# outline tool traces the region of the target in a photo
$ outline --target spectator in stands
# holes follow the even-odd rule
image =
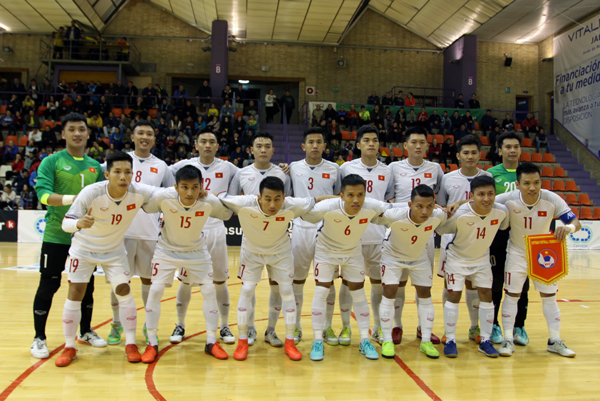
[[[337,113],[336,120],[339,125],[345,129],[349,128],[348,127],[349,122],[348,113],[345,109],[346,108],[342,105]]]
[[[130,45],[125,37],[121,37],[119,41],[117,41],[117,46],[118,44],[119,48],[117,51],[117,61],[129,61],[129,49]]]
[[[361,110],[359,114],[360,124],[361,126],[370,124],[371,123],[371,119],[369,111],[366,110],[365,106],[361,106]]]
[[[189,146],[190,142],[189,138],[188,137],[185,133],[184,130],[180,130],[176,139],[176,143],[185,145],[186,147]]]
[[[419,124],[420,125],[426,129],[430,128],[429,127],[429,115],[426,111],[426,107],[422,107],[420,112],[417,116],[417,120]]]
[[[87,106],[83,99],[81,95],[77,95],[74,102],[73,103],[71,108],[73,112],[79,113],[82,114],[88,110],[85,110]]]
[[[96,104],[97,104],[99,100],[99,98],[96,94],[98,87],[95,82],[91,81],[87,84],[87,89],[86,94],[89,95],[89,99],[93,101],[95,105]]]
[[[469,108],[472,109],[480,109],[480,103],[475,93],[474,94],[473,92],[472,97],[469,101]]]
[[[355,126],[357,130],[360,126],[360,117],[359,113],[355,108],[355,104],[351,104],[349,112],[348,110],[348,128],[352,131]]]
[[[496,125],[490,132],[489,137],[490,149],[488,153],[488,159],[492,162],[492,166],[497,164],[498,157],[497,144],[497,139],[502,133],[499,125]]]
[[[462,123],[462,118],[459,114],[458,110],[455,110],[453,114],[450,118],[451,126],[451,130],[454,131],[458,130],[460,127]]]
[[[198,115],[194,127],[196,134],[199,135],[200,131],[206,128],[206,121],[205,121],[203,116],[202,115]]]
[[[473,118],[470,111],[468,109],[463,117],[462,115],[462,122],[466,127],[467,130],[470,131],[475,129],[474,119]]]
[[[63,53],[65,34],[64,26],[60,26],[58,31],[52,33],[53,43],[53,58],[58,59],[63,59]]]
[[[447,138],[442,147],[442,152],[440,158],[440,162],[447,165],[449,161],[454,164],[459,164],[456,156],[457,152],[457,149],[453,142],[451,138]]]
[[[342,152],[342,147],[340,143],[337,139],[332,139],[330,142],[330,150],[331,148],[334,152],[334,154],[341,154]]]
[[[247,94],[245,90],[244,89],[242,84],[239,84],[234,94],[234,103],[236,112],[243,112],[243,111],[245,104],[245,99],[247,98]],[[290,91],[286,91],[286,93],[288,92]]]
[[[243,152],[241,146],[237,146],[231,153],[229,159],[229,161],[235,164],[236,164],[236,166],[241,167],[244,159],[245,157]]]
[[[106,152],[106,158],[112,154],[113,154],[118,151],[118,150],[114,143],[111,142],[109,145],[109,147]]]
[[[340,166],[345,163],[345,162],[342,155],[341,154],[337,154],[337,159],[334,161]]]
[[[12,135],[16,133],[16,129],[14,123],[14,118],[11,111],[7,109],[6,115],[1,119],[0,120],[0,135],[3,130],[7,130],[8,131],[8,135]]]
[[[406,128],[406,124],[407,116],[404,107],[400,107],[400,109],[396,112],[395,119],[396,124],[397,123],[401,130],[403,130]]]
[[[108,124],[109,125],[112,127],[116,127],[119,125],[119,121],[114,115],[112,111],[110,112],[109,112],[107,117],[106,118],[102,117],[104,124],[105,128]]]
[[[340,127],[337,123],[337,122],[334,118],[329,126],[329,138],[330,140],[337,139],[335,140],[340,140],[342,139]]]
[[[324,110],[321,109],[321,104],[317,103],[315,108],[312,113],[311,125],[314,126],[319,126],[324,118]]]
[[[182,123],[182,130],[185,135],[191,142],[193,141],[193,137],[195,130],[195,123],[192,118],[192,116],[187,116],[183,122]]]
[[[414,111],[415,110],[411,108],[408,116],[407,117],[406,123],[407,127],[411,127],[416,125],[417,123],[417,116]]]
[[[225,100],[225,104],[221,107],[219,115],[220,115],[220,122],[223,123],[223,119],[227,116],[230,120],[233,118],[234,114],[234,109],[231,105],[230,100]]]
[[[18,95],[14,94],[12,94],[9,102],[7,106],[7,110],[11,111],[14,114],[18,113],[16,112],[21,112],[22,108],[22,102],[23,101],[19,100]]]
[[[469,135],[469,133],[464,123],[463,122],[460,126],[460,129],[456,131],[454,131],[455,142],[457,142],[457,143],[463,138],[468,135]]]
[[[383,118],[384,126],[387,132],[392,126],[392,124],[394,120],[394,117],[391,112],[390,107],[385,107]]]
[[[21,102],[24,99],[26,91],[24,84],[20,82],[19,78],[14,78],[13,83],[11,90],[13,92],[15,92],[19,94],[18,98]]]
[[[136,99],[138,95],[138,88],[134,85],[132,81],[129,81],[125,93],[128,97],[127,98],[127,105],[131,107],[133,105],[136,103]]]
[[[168,98],[163,98],[161,104],[159,105],[158,114],[159,117],[164,119],[165,121],[166,122],[170,120],[172,116],[172,110],[171,106],[168,102]]]
[[[501,127],[503,130],[509,131],[513,131],[514,129],[514,121],[511,119],[509,114],[505,114],[505,118],[502,122]]]
[[[208,105],[210,104],[210,100],[212,97],[212,89],[209,85],[209,84],[208,80],[204,80],[203,83],[198,89],[195,95],[195,97],[200,100],[198,101],[202,104],[205,104],[207,109],[208,109]]]
[[[220,125],[219,120],[217,116],[212,116],[212,120],[210,120],[207,124],[207,128],[211,129],[214,133],[218,133],[220,129]],[[173,121],[172,119],[171,124]]]
[[[463,95],[462,93],[458,95],[458,99],[455,100],[455,106],[453,106],[457,109],[462,109],[466,108],[464,106]]]
[[[10,183],[4,184],[4,189],[1,195],[0,202],[0,209],[7,210],[11,210],[15,207],[16,193],[14,192]]]
[[[380,124],[383,124],[383,113],[381,110],[379,104],[375,105],[373,111],[370,113],[371,121],[376,127]]]
[[[377,96],[375,91],[373,91],[371,95],[372,96],[369,96],[367,100],[367,104],[372,105],[376,105],[380,104],[380,98]]]
[[[28,130],[32,130],[39,127],[40,126],[39,119],[35,114],[33,110],[30,110],[27,116],[23,125],[23,135],[27,136],[27,132]]]
[[[244,120],[248,122],[250,115],[254,116],[255,121],[258,121],[258,108],[254,101],[250,99],[247,106],[245,106],[244,111]]]
[[[122,147],[123,139],[123,135],[120,128],[116,127],[114,132],[111,135],[109,140],[109,144],[114,146],[115,150],[120,150]],[[110,145],[109,147],[110,150]]]
[[[104,150],[103,147],[101,147],[97,141],[93,141],[93,146],[89,149],[88,156],[98,161],[102,160],[104,154]]]
[[[530,138],[533,134],[534,138],[539,132],[540,126],[537,120],[534,118],[533,113],[528,113],[526,118],[523,120],[521,124],[525,137]]]
[[[324,151],[323,150],[322,158],[329,161],[333,162],[334,160],[334,153],[332,149],[330,149],[328,144],[326,142],[326,147]]]
[[[139,116],[140,119],[145,119],[148,114],[148,110],[144,101],[142,97],[143,96],[138,96],[135,106],[132,106],[133,110],[130,114],[130,118],[135,118]]]
[[[444,135],[449,131],[451,130],[452,122],[451,124],[451,119],[447,112],[448,111],[444,111],[440,119],[440,124]]]
[[[255,119],[254,115],[250,115],[248,120],[246,124],[246,131],[249,133],[256,134],[258,130],[258,123]]]
[[[403,91],[399,91],[397,95],[395,96],[393,100],[393,104],[396,106],[403,106],[405,105]]]
[[[127,93],[128,88],[124,86],[120,79],[116,84],[109,88],[109,94],[114,96],[109,96],[109,103],[114,107],[124,107],[125,101],[124,97]]]
[[[219,134],[218,138],[219,146],[219,155],[225,157],[229,156],[229,138],[227,134],[227,132],[223,131]]]
[[[168,135],[173,134],[174,137],[176,137],[181,129],[182,129],[182,124],[180,120],[178,115],[176,115],[169,121],[168,126],[168,131],[169,129]]]
[[[99,114],[98,113],[94,111],[91,116],[88,120],[88,126],[92,131],[95,135],[97,135],[101,134],[104,126],[103,121]]]
[[[57,145],[57,140],[55,132],[49,127],[51,126],[46,125],[43,132],[42,133],[42,141],[43,143],[42,148],[46,149],[49,145],[54,153],[55,150]]]
[[[431,131],[436,129],[435,133],[442,131],[441,118],[438,113],[437,109],[435,109],[432,114],[432,115],[429,116],[428,125],[429,126],[425,127]]]
[[[28,170],[30,170],[32,165],[36,158],[34,152],[29,152],[28,151],[27,156],[24,161],[24,168]]]
[[[243,167],[245,167],[253,163],[254,161],[254,156],[252,153],[252,147],[250,146],[246,146],[245,151],[245,159],[243,163]]]
[[[394,102],[394,100],[391,96],[391,94],[390,92],[386,92],[385,96],[381,99],[381,105],[384,106],[392,106]]]
[[[152,83],[148,83],[147,87],[143,89],[142,94],[144,101],[145,104],[148,109],[153,108],[156,104],[156,98],[157,94],[156,90],[153,86]]]
[[[236,132],[234,132],[232,138],[231,138],[229,143],[230,147],[230,149],[236,149],[239,145],[243,153],[244,149],[243,142],[242,143],[241,136]]]
[[[265,110],[267,115],[266,120],[267,123],[272,123],[275,115],[279,112],[279,108],[276,96],[274,93],[273,89],[270,89],[268,93],[265,96]]]
[[[438,144],[437,139],[434,138],[431,143],[429,147],[428,156],[430,161],[433,161],[434,158],[439,159],[441,158],[442,148],[440,144]]]
[[[3,105],[8,105],[10,101],[11,95],[8,93],[4,93],[6,92],[10,92],[11,90],[11,85],[10,85],[5,77],[0,77],[0,106]]]
[[[396,121],[394,121],[388,132],[388,137],[390,142],[398,144],[403,142],[402,137],[402,131],[399,125]]]
[[[388,131],[387,131],[382,123],[378,123],[376,127],[378,131],[378,135],[379,141],[381,146],[387,146],[388,136]]]
[[[23,185],[20,197],[20,209],[36,209],[37,205],[35,193],[31,188],[28,183]]]
[[[286,90],[285,95],[280,98],[280,102],[281,106],[285,110],[282,110],[282,118],[281,123],[283,123],[284,114],[285,114],[286,122],[289,124],[294,111],[296,107],[295,100],[291,95],[289,90]]]
[[[57,114],[59,120],[60,116],[65,115],[70,113],[73,102],[69,97],[68,95],[64,94],[59,104]]]
[[[543,127],[539,127],[539,131],[536,135],[534,139],[535,139],[536,147],[536,152],[539,153],[540,151],[540,147],[545,147],[547,153],[550,153],[550,149],[548,139],[546,133],[545,135],[545,130]]]
[[[235,95],[231,88],[229,84],[226,84],[226,85],[221,94],[221,97],[223,101],[228,100],[231,102],[233,102],[235,101],[234,96]]]
[[[481,119],[481,127],[484,136],[486,135],[488,130],[492,130],[494,127],[494,119],[492,115],[491,114],[491,110],[487,109],[485,114]]]
[[[35,79],[30,80],[30,85],[29,85],[27,90],[30,97],[33,101],[35,103],[42,103],[42,100],[38,95],[40,91],[40,88]]]
[[[81,59],[81,55],[80,50],[82,35],[81,29],[77,25],[75,20],[71,21],[71,26],[67,30],[65,35],[66,43],[68,47],[71,59]]]
[[[51,84],[50,80],[46,78],[45,80],[44,78],[44,83],[40,85],[40,93],[44,94],[45,95],[41,101],[42,104],[47,103],[50,95],[51,94],[55,93],[55,89],[53,85]]]
[[[22,103],[22,107],[21,109],[23,113],[27,113],[30,111],[36,111],[36,106],[35,102],[31,97],[28,93]]]
[[[46,110],[44,110],[44,116],[45,120],[49,120],[56,121],[60,119],[59,112],[59,107],[60,105],[58,101],[56,101],[53,95],[51,95],[47,97],[47,101],[45,104]]]
[[[21,170],[19,170],[19,174],[16,175],[12,182],[12,186],[17,193],[19,196],[23,189],[23,184],[28,184],[29,180],[29,174],[28,170],[27,170],[22,167],[21,166]],[[21,159],[21,163],[23,164],[23,162]],[[12,172],[15,172],[14,168]]]
[[[242,115],[238,115],[233,123],[233,132],[237,133],[241,139],[242,138],[243,138],[245,134],[246,128],[246,124],[247,124],[243,119]]]
[[[416,100],[412,92],[409,92],[408,95],[405,100],[405,106],[410,107],[414,107],[416,104]]]
[[[233,130],[233,125],[229,117],[227,116],[223,118],[223,119],[220,123],[220,131],[225,131],[227,134],[230,138]]]
[[[337,115],[337,111],[333,108],[332,104],[328,104],[327,108],[324,111],[324,118],[327,122],[328,125],[330,125],[332,121],[336,119]]]
[[[21,153],[15,153],[15,158],[13,162],[11,167],[13,173],[17,173],[23,170],[24,168],[24,161],[22,157]]]
[[[29,133],[29,138],[28,136],[29,143],[30,143],[35,146],[41,147],[43,144],[43,135],[41,131],[37,128],[36,128]],[[26,152],[28,151],[26,148]]]

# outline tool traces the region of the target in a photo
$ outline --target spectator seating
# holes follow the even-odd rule
[[[560,167],[555,167],[554,170],[554,177],[568,178],[568,175],[565,173],[564,168]]]
[[[554,156],[550,153],[544,153],[542,157],[542,162],[547,163],[553,163],[554,161]]]
[[[545,189],[551,191],[552,189],[552,184],[550,180],[542,180],[542,189]]]
[[[482,146],[488,146],[490,145],[487,136],[479,136],[480,141]]]
[[[15,135],[8,135],[5,140],[5,144],[8,145],[10,141],[13,141],[14,144],[18,144],[18,137]]]
[[[577,218],[581,217],[580,216],[579,213],[579,208],[574,207],[570,207],[571,211],[574,213]]]
[[[158,109],[150,109],[149,111],[149,115],[154,119],[156,119],[158,115]]]
[[[552,189],[554,191],[566,191],[564,181],[557,180],[559,181],[554,181]]]
[[[595,209],[594,207],[593,218],[595,220],[600,220],[600,208],[596,207]]]
[[[542,170],[542,177],[554,177],[552,167],[543,167]]]
[[[447,165],[450,167],[452,173],[453,170],[454,171],[458,170],[458,165],[456,164],[451,163]]]
[[[42,124],[41,130],[45,130],[45,127],[48,126],[52,129],[55,127],[55,123],[53,121],[49,120],[45,120]]]
[[[123,112],[121,108],[113,108],[112,110],[113,114],[116,118],[120,118]]]
[[[20,147],[26,147],[28,144],[28,140],[29,140],[28,136],[23,135],[19,140],[18,145]]]
[[[531,155],[531,162],[536,163],[541,163],[543,161],[541,153],[534,153],[532,154]]]
[[[567,181],[566,180],[566,184],[565,191],[580,192],[580,191],[577,187],[575,181],[571,180]]]
[[[486,161],[487,160],[486,156],[486,152],[484,151],[480,151],[480,160]]]
[[[531,139],[527,138],[524,138],[521,144],[521,147],[532,147],[533,145]]]
[[[592,210],[590,207],[581,207],[580,214],[580,219],[583,220],[594,220],[594,218]]]
[[[531,154],[527,152],[522,152],[521,154],[520,161],[523,162],[530,162],[532,161]]]
[[[591,201],[588,194],[583,193],[579,195],[579,201],[582,206],[594,206],[594,205]]]
[[[391,149],[392,152],[396,158],[402,158],[403,154],[403,149],[398,147],[396,147]]]
[[[580,206],[580,204],[579,202],[576,194],[567,194],[566,197],[566,201],[569,206]]]

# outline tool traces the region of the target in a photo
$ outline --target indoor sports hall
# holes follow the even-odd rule
[[[0,400],[191,400],[211,398],[233,400],[600,400],[600,385],[593,373],[600,368],[600,341],[595,337],[600,321],[600,4],[597,0],[0,0],[0,322]],[[388,297],[380,256],[395,232],[394,223],[372,243],[369,230],[358,244],[365,288],[335,277],[327,299],[328,323],[313,333],[320,312],[315,301],[323,291],[315,256],[333,218],[326,215],[308,236],[299,216],[308,215],[331,199],[308,199],[302,212],[265,211],[267,191],[279,191],[283,206],[301,198],[351,196],[347,177],[357,174],[365,196],[382,202],[385,212],[354,223],[366,232],[405,196],[407,220],[418,228],[414,215],[420,187],[431,186],[431,196],[452,222],[454,199],[484,221],[469,171],[494,178],[494,193],[512,226],[498,252],[490,243],[476,251],[485,255],[495,315],[483,313],[485,293],[466,285],[455,316],[448,312],[453,290],[444,291],[451,279],[451,255],[458,242],[432,233],[425,252],[434,313],[422,316],[423,304],[410,280],[393,303],[392,318],[380,312]],[[157,297],[158,252],[173,219],[165,214],[195,210],[204,224],[218,206],[226,210],[238,195],[255,199],[231,217],[208,220],[199,241],[181,236],[169,239],[172,247],[191,242],[212,256],[202,283],[174,258],[175,277]],[[116,283],[112,262],[95,263],[93,292],[75,274],[82,235],[110,218],[111,206],[137,213],[125,235],[118,213],[102,238],[92,236],[84,257],[95,258],[109,237],[114,248],[132,255],[127,241],[150,242],[152,247],[139,249]],[[268,221],[287,221],[296,218],[283,232],[290,283],[273,284],[273,267],[260,268],[255,301],[242,302],[247,295],[249,250],[269,246]],[[537,249],[527,237],[515,239],[515,225],[530,211],[549,224],[533,235],[565,233],[565,239]],[[512,266],[496,261],[511,258],[513,239],[529,247],[522,257],[526,296],[511,294]],[[190,164],[203,174],[191,205],[183,202],[182,183],[195,180],[179,172]],[[166,187],[175,194],[170,209],[161,202],[163,215],[143,212]],[[242,238],[255,211],[263,213],[265,234]],[[121,199],[109,191],[123,162],[128,188]],[[286,189],[257,185],[275,170]],[[90,323],[86,334],[77,330],[75,350],[71,345],[73,320]],[[292,260],[307,260],[307,281],[302,285]],[[160,318],[157,327],[147,319],[154,298]],[[363,300],[355,294],[363,291],[371,313],[354,313]],[[415,160],[434,169],[417,179]],[[104,185],[107,191],[88,201],[89,190]],[[251,303],[256,328],[246,321],[246,308]],[[353,241],[342,234],[333,237],[342,247]],[[450,177],[461,180],[452,199]],[[416,242],[416,236],[401,245],[407,253]],[[504,200],[514,191],[522,191],[513,203]],[[191,290],[191,300],[184,300],[180,287]],[[414,171],[397,173],[399,165],[414,167]],[[340,213],[353,220],[340,199]],[[364,317],[369,315],[369,332],[365,339]],[[524,219],[525,229],[533,230],[530,216]],[[178,228],[190,227],[183,214]],[[287,288],[293,288],[294,300],[285,297]],[[149,275],[135,273],[134,262]],[[96,206],[105,200],[112,204],[100,210]],[[150,228],[136,219],[150,218]],[[553,209],[538,209],[552,200]],[[223,249],[220,261],[212,249]],[[514,325],[513,337],[503,329]],[[259,249],[254,256],[269,260]],[[462,156],[470,145],[476,152]],[[535,192],[536,202],[524,201]],[[367,260],[375,260],[374,274]]]

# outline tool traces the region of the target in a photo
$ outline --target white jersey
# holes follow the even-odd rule
[[[444,224],[447,219],[447,214],[441,209],[434,209],[431,217],[426,221],[420,224],[416,224],[410,219],[410,208],[393,208],[388,210],[380,217],[374,218],[373,223],[387,226],[390,230],[389,234],[384,240],[382,246],[382,254],[386,254],[402,263],[411,262],[424,261],[428,260],[428,255],[426,251],[426,247],[430,239],[437,227]]]
[[[364,178],[366,186],[366,197],[385,202],[394,198],[394,178],[388,166],[378,161],[376,165],[372,167],[365,166],[360,158],[343,164],[340,169],[343,178],[351,174],[356,174]],[[367,229],[361,240],[361,244],[381,244],[385,235],[385,228],[379,225],[369,224]]]
[[[164,250],[172,252],[192,252],[206,247],[204,235],[202,231],[209,217],[222,220],[227,220],[232,217],[232,212],[224,206],[216,196],[209,193],[207,197],[196,201],[192,206],[186,207],[180,201],[177,191],[173,188],[168,188],[156,194],[142,208],[150,213],[163,213],[163,224],[157,246],[157,250]]]
[[[178,170],[187,165],[192,165],[200,170],[202,174],[203,189],[210,192],[215,195],[228,191],[231,182],[239,169],[233,164],[218,158],[214,159],[213,163],[206,165],[202,164],[199,158],[182,160],[177,163],[170,166],[169,169],[174,177]],[[205,225],[205,229],[210,229],[224,225],[223,221],[219,219],[209,218]]]
[[[419,185],[423,184],[432,188],[435,194],[439,190],[444,173],[439,164],[424,160],[420,166],[413,166],[408,163],[408,159],[394,162],[389,165],[394,178],[395,192],[395,203],[405,203],[409,202],[412,189]]]
[[[271,176],[280,178],[284,184],[284,192],[286,196],[292,195],[291,184],[290,177],[279,167],[273,164],[266,170],[258,170],[253,163],[237,171],[229,187],[228,192],[231,195],[240,195],[242,192],[246,195],[257,195],[261,193],[259,189],[261,181],[266,177]]]
[[[314,198],[296,198],[286,197],[280,211],[274,216],[267,215],[262,210],[259,204],[257,195],[234,196],[223,194],[218,197],[226,207],[238,214],[243,233],[242,247],[257,255],[273,255],[291,253],[291,245],[288,233],[288,226],[293,219],[302,216],[314,207],[315,203]]]
[[[525,256],[525,243],[524,236],[533,235],[546,234],[550,233],[550,226],[553,218],[558,217],[566,224],[576,218],[565,201],[553,192],[542,189],[537,202],[533,205],[526,205],[523,200],[520,191],[514,191],[496,196],[496,202],[504,205],[508,208],[511,230],[508,251],[516,252],[523,257]]]
[[[509,226],[509,221],[507,208],[503,204],[494,203],[490,212],[486,215],[479,215],[472,209],[471,202],[461,205],[453,216],[444,225],[437,228],[437,234],[455,234],[454,238],[448,245],[446,252],[446,257],[447,263],[451,263],[465,267],[477,267],[490,264],[489,249],[498,230],[506,230]]]
[[[315,197],[339,194],[341,187],[341,179],[340,168],[338,164],[323,159],[321,163],[317,165],[310,165],[304,160],[293,162],[289,165],[292,190],[295,197]],[[294,219],[294,226],[306,228],[315,228],[316,225],[303,220],[300,218]]]
[[[94,225],[89,228],[76,231],[72,238],[72,247],[77,249],[81,254],[81,250],[89,252],[109,252],[122,248],[124,252],[124,236],[142,206],[149,201],[152,196],[161,189],[143,184],[139,184],[132,182],[123,198],[117,200],[110,197],[108,193],[108,181],[103,181],[86,186],[78,195],[66,214],[64,219],[80,219],[85,215],[90,207],[92,208],[92,216],[95,220]]]
[[[317,204],[310,212],[302,217],[309,222],[316,223],[322,220],[317,235],[316,250],[340,257],[350,256],[353,254],[360,254],[362,250],[358,246],[361,242],[361,238],[365,232],[371,220],[380,215],[386,210],[392,207],[390,204],[372,199],[366,198],[361,210],[356,214],[351,216],[346,213],[344,207],[345,202],[340,199],[328,199]]]
[[[470,198],[470,185],[472,180],[477,177],[487,176],[492,178],[492,174],[478,168],[477,170],[477,174],[473,176],[466,176],[462,174],[461,169],[445,174],[442,178],[438,194],[435,202],[441,206],[446,206],[458,201],[469,200]]]

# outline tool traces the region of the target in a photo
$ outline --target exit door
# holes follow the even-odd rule
[[[515,113],[515,122],[520,124],[527,116],[527,114],[531,109],[531,97],[516,97],[516,109],[517,113]]]

